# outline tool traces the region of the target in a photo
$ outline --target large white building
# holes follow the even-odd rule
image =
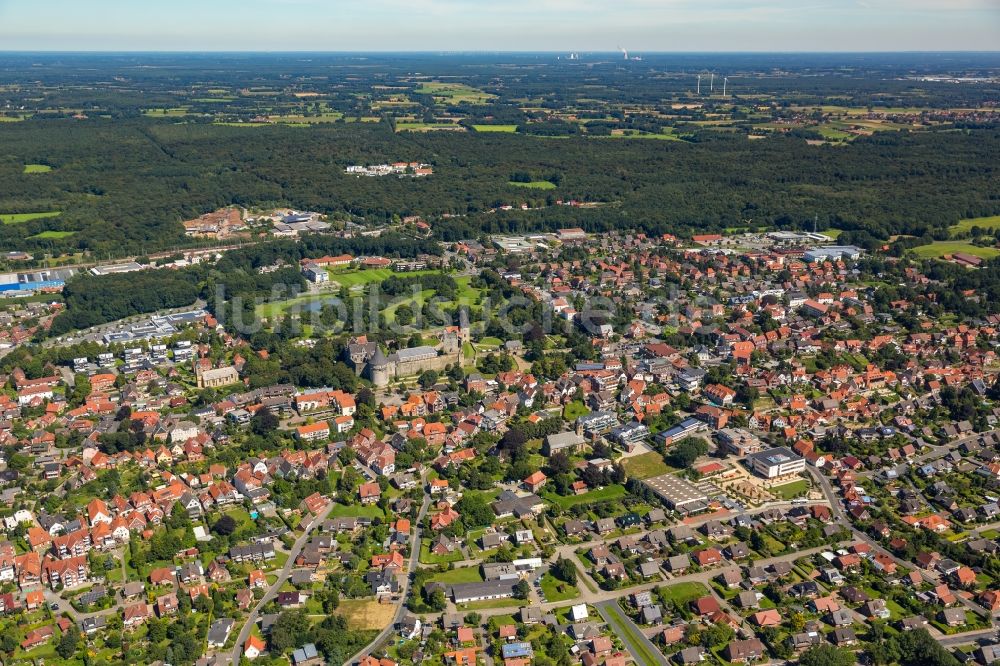
[[[776,447],[746,456],[746,461],[754,473],[764,478],[772,478],[805,472],[805,459],[786,447]]]

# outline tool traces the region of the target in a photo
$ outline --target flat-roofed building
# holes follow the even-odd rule
[[[681,513],[692,513],[706,509],[708,505],[708,498],[706,494],[689,482],[673,474],[669,473],[643,480],[643,483],[665,502],[668,507]]]
[[[746,461],[751,470],[759,476],[769,479],[803,472],[805,468],[805,459],[786,447],[777,447],[748,455]]]

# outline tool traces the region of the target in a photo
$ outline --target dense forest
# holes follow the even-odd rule
[[[59,213],[0,226],[0,250],[59,253],[86,252],[97,260],[191,245],[178,222],[227,205],[294,206],[369,225],[420,214],[447,240],[495,232],[551,229],[572,224],[594,231],[621,228],[687,233],[745,226],[792,228],[811,225],[869,232],[871,238],[940,231],[960,219],[1000,213],[996,70],[1000,67],[998,54],[648,54],[632,62],[606,54],[582,54],[579,60],[561,59],[557,54],[435,55],[291,54],[153,54],[83,55],[3,54],[0,62],[7,84],[0,92],[0,122],[0,214]],[[343,173],[346,166],[402,160],[431,163],[435,173],[427,178],[360,178]],[[872,131],[850,125],[858,116],[829,123],[828,110],[845,106],[875,112],[913,114]],[[728,92],[696,91],[696,76],[711,71],[726,78]],[[398,131],[401,122],[457,131]],[[524,175],[546,180],[556,188],[525,188]],[[614,132],[669,136],[672,140],[611,137]],[[514,132],[480,131],[484,125],[507,124]],[[554,205],[569,200],[591,204],[586,207]],[[826,143],[822,130],[840,138]]]
[[[193,123],[177,124],[139,119],[127,121],[32,120],[0,125],[0,180],[4,181],[3,212],[63,211],[61,216],[3,225],[0,250],[64,249],[116,254],[167,249],[185,242],[179,221],[227,205],[288,205],[329,213],[345,213],[370,222],[386,222],[396,215],[453,216],[433,224],[446,241],[491,232],[549,229],[575,224],[592,231],[621,228],[680,233],[749,224],[799,228],[818,216],[821,226],[868,230],[880,239],[899,233],[920,235],[967,218],[1000,212],[997,170],[1000,163],[1000,129],[879,133],[844,146],[815,146],[793,136],[776,136],[762,142],[716,132],[697,133],[691,141],[601,140],[581,137],[555,139],[513,134],[393,133],[385,123],[316,126],[308,129],[277,126],[242,128]],[[358,178],[342,173],[346,165],[399,160],[430,161],[436,174],[424,179]],[[509,184],[509,175],[519,172],[560,174],[558,190],[528,190]],[[22,173],[24,164],[40,162],[55,167],[43,176]],[[543,210],[489,212],[502,204],[523,202]],[[590,209],[552,205],[558,199],[599,203]],[[37,237],[44,230],[76,232],[63,238]]]

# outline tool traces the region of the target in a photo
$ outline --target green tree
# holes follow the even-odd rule
[[[824,644],[810,648],[802,654],[799,660],[800,666],[854,666],[855,662],[855,656],[853,652],[835,647],[835,646]]]

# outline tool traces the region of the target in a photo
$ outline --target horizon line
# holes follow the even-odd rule
[[[93,49],[50,50],[0,49],[0,54],[61,55],[92,54],[259,54],[273,55],[294,54],[329,55],[363,55],[367,54],[424,55],[555,55],[569,54],[622,55],[620,50],[575,50],[571,49],[555,50],[474,50],[462,49],[406,50],[375,49],[369,50],[256,50],[176,49],[157,50]],[[923,49],[919,50],[845,50],[841,51],[821,50],[814,51],[804,50],[697,50],[665,51],[630,49],[629,53],[640,55],[678,55],[721,54],[836,55],[905,54],[1000,54],[1000,49],[984,50]]]

